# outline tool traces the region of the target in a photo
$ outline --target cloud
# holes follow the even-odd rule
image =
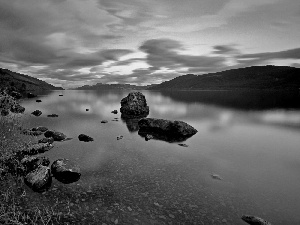
[[[237,57],[237,61],[240,63],[248,64],[249,65],[253,65],[259,63],[266,63],[272,60],[290,59],[294,59],[295,60],[300,59],[300,48],[296,48],[287,50],[282,51],[272,52],[268,52],[249,54],[242,54],[238,56]]]
[[[184,46],[179,42],[175,40],[167,39],[153,39],[144,42],[139,49],[147,54],[146,60],[149,65],[153,67],[166,67],[172,69],[176,69],[184,67],[189,67],[187,68],[196,67],[202,67],[203,69],[213,67],[218,68],[224,66],[224,57],[208,56],[204,56],[181,54],[179,52],[180,50],[184,50]]]
[[[217,45],[213,47],[214,49],[214,53],[217,54],[223,55],[223,54],[227,55],[238,54],[240,51],[233,45]]]

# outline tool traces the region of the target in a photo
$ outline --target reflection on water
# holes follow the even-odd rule
[[[69,196],[80,188],[84,191],[91,190],[94,195],[79,204],[88,206],[89,212],[98,209],[99,221],[109,223],[104,218],[111,216],[121,224],[168,224],[172,222],[177,224],[246,224],[239,218],[244,214],[252,214],[263,218],[275,224],[300,224],[300,181],[299,177],[300,161],[300,110],[299,93],[269,93],[199,92],[144,92],[150,109],[150,117],[184,121],[196,128],[198,133],[184,142],[189,146],[184,148],[175,144],[154,140],[145,141],[138,133],[137,120],[113,119],[121,117],[110,112],[116,109],[119,111],[121,98],[127,96],[128,92],[64,91],[57,91],[40,97],[42,103],[36,103],[33,98],[22,102],[26,109],[23,121],[31,126],[44,126],[65,133],[71,140],[67,142],[55,143],[55,148],[45,154],[52,160],[63,157],[76,161],[82,169],[82,177],[77,184],[67,186],[54,182],[63,195]],[[77,137],[82,133],[94,137],[94,142],[84,143],[79,141]],[[38,118],[29,114],[37,108],[44,113]],[[54,113],[59,114],[58,118],[49,118],[45,115]],[[211,174],[218,174],[223,180],[212,179]],[[109,120],[104,125],[100,120]],[[124,139],[116,140],[121,134]]]

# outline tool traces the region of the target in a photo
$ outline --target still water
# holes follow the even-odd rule
[[[198,133],[184,142],[189,147],[182,147],[175,143],[169,143],[157,140],[146,141],[138,135],[137,121],[122,121],[119,113],[115,115],[110,112],[116,108],[119,112],[121,99],[127,95],[130,91],[68,91],[55,91],[39,97],[43,102],[38,103],[33,99],[24,100],[22,104],[26,109],[23,119],[28,128],[36,126],[44,126],[61,132],[74,139],[63,142],[54,142],[55,147],[45,154],[52,160],[59,158],[67,158],[76,162],[82,170],[82,177],[77,183],[66,185],[54,180],[52,189],[44,195],[33,193],[28,190],[29,196],[52,205],[63,199],[67,201],[70,210],[85,215],[82,224],[96,221],[100,224],[245,224],[240,218],[244,213],[264,218],[273,224],[300,224],[300,103],[299,92],[286,95],[278,92],[274,93],[192,92],[154,92],[142,91],[150,108],[150,117],[184,121],[196,128]],[[94,138],[93,142],[86,143],[78,141],[78,135],[84,133]],[[43,113],[39,118],[29,114],[38,108]],[[56,119],[45,116],[52,113],[59,114]],[[212,174],[217,174],[221,179],[213,179]],[[109,120],[105,125],[100,120]],[[116,140],[121,134],[124,139]]]

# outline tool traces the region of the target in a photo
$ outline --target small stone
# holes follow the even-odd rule
[[[184,147],[188,147],[188,145],[186,144],[181,143],[177,145]]]
[[[172,214],[169,214],[170,219],[171,218],[175,218],[176,217]]]
[[[108,123],[108,121],[106,120],[102,120],[101,123]]]
[[[227,223],[227,220],[225,219],[222,220],[223,223]]]
[[[161,215],[157,216],[161,219],[167,219],[165,216]]]
[[[132,208],[131,207],[127,207],[128,210],[131,211],[132,211]]]

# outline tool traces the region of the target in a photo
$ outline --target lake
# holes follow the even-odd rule
[[[53,180],[52,188],[44,194],[35,193],[27,189],[28,204],[39,203],[47,204],[52,207],[59,207],[72,213],[83,215],[81,224],[88,224],[96,220],[103,224],[247,224],[240,219],[243,214],[254,215],[265,219],[273,224],[300,224],[300,93],[264,92],[195,91],[159,92],[141,91],[146,97],[150,112],[149,117],[184,121],[196,128],[199,132],[184,142],[188,147],[179,146],[178,143],[170,143],[158,140],[145,141],[138,133],[137,120],[123,121],[118,114],[110,113],[117,108],[119,113],[121,99],[131,91],[83,91],[68,90],[52,92],[38,97],[42,102],[38,103],[33,99],[26,99],[21,103],[26,109],[22,119],[24,124],[30,128],[37,126],[43,126],[62,132],[72,139],[64,142],[54,142],[55,147],[45,154],[52,160],[64,157],[76,162],[80,166],[82,173],[81,178],[78,182],[66,185]],[[93,142],[79,142],[78,134],[86,134],[94,138]],[[38,108],[43,113],[39,118],[29,114]],[[53,113],[58,114],[57,119],[45,116]],[[104,125],[100,120],[109,120]],[[122,134],[122,139],[116,140]]]

